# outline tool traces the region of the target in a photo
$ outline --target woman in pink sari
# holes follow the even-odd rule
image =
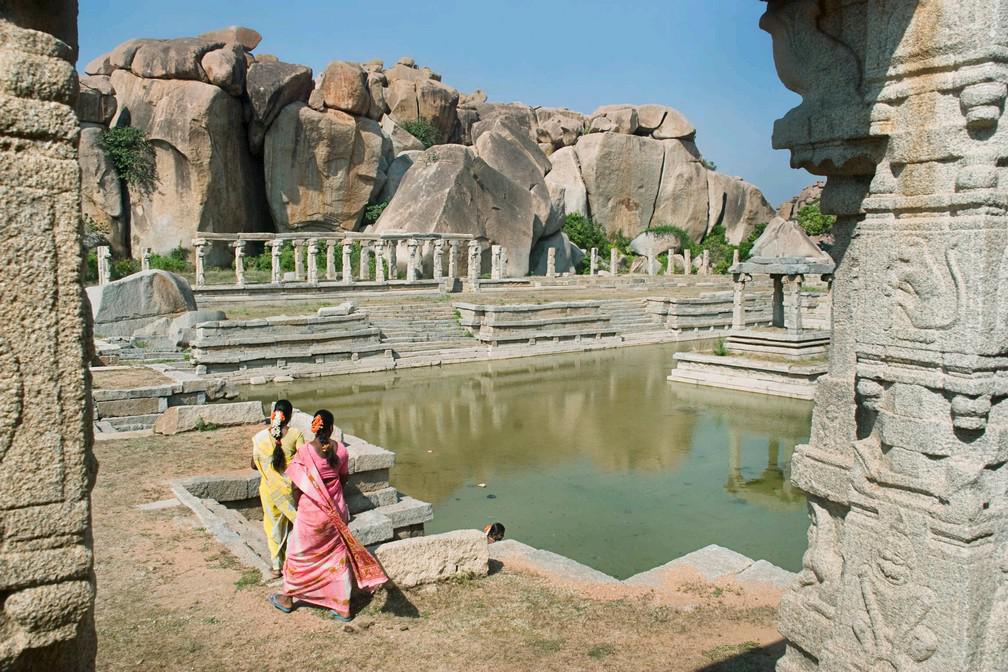
[[[293,483],[297,509],[293,530],[289,539],[284,570],[283,592],[269,596],[270,601],[276,608],[288,614],[300,602],[329,609],[332,616],[340,620],[350,621],[350,598],[354,578],[359,588],[373,592],[388,580],[379,563],[351,533],[347,525],[349,514],[342,487],[348,475],[348,453],[343,443],[331,441],[334,425],[333,415],[327,409],[315,413],[311,428],[315,435],[314,439],[300,447],[284,473]]]

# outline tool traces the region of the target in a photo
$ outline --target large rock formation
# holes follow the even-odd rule
[[[131,241],[134,251],[149,247],[158,252],[166,252],[179,245],[188,245],[199,233],[218,232],[264,231],[272,228],[265,205],[262,175],[250,155],[245,135],[241,101],[216,86],[197,81],[144,79],[123,70],[116,70],[112,75],[121,114],[128,112],[131,126],[143,129],[154,148],[158,183],[150,193],[131,192]]]
[[[643,137],[614,133],[592,133],[581,138],[575,147],[589,201],[591,216],[611,232],[620,232],[630,238],[650,227],[654,213],[656,196],[661,182],[661,172],[665,151],[660,142]]]
[[[119,177],[100,141],[102,127],[94,126],[87,126],[81,129],[78,153],[78,157],[81,173],[81,212],[105,238],[111,246],[114,253],[120,256],[126,255],[129,248],[127,218],[124,209],[124,200]]]
[[[754,186],[740,179],[709,171],[707,177],[709,206],[708,233],[716,226],[723,226],[728,243],[737,245],[747,238],[757,225],[768,223],[777,215],[761,192]]]
[[[260,154],[267,129],[282,109],[291,103],[298,101],[306,102],[313,87],[312,70],[304,66],[276,61],[266,61],[258,60],[248,68],[246,84],[251,115],[248,130],[250,149],[255,154]]]
[[[86,357],[90,342],[79,275],[81,264],[79,173],[77,163],[78,120],[75,114],[78,86],[73,64],[77,57],[76,2],[65,0],[43,2],[16,0],[0,3],[0,59],[3,75],[3,122],[0,126],[0,204],[4,241],[0,252],[0,552],[0,670],[93,671],[96,646],[93,607],[95,591],[89,494],[98,468],[92,452],[92,406]]]
[[[486,246],[492,243],[501,244],[508,249],[511,275],[521,276],[527,274],[531,249],[535,241],[536,214],[530,192],[490,166],[471,149],[458,145],[447,145],[429,149],[419,157],[403,178],[396,194],[375,225],[374,231],[379,233],[412,232],[465,233],[475,236]]]
[[[136,273],[104,285],[89,287],[87,293],[92,313],[95,334],[101,336],[114,336],[129,337],[137,330],[155,321],[178,316],[186,312],[196,310],[196,300],[185,278],[159,269]]]
[[[388,167],[392,160],[391,141],[383,135],[377,122],[367,118],[357,118],[337,110],[317,111],[302,103],[294,103],[283,109],[267,132],[264,155],[267,195],[274,222],[279,231],[308,230],[312,231],[355,230],[359,224],[365,207],[383,188]]]
[[[589,213],[587,191],[581,173],[580,163],[576,151],[573,147],[563,147],[550,155],[551,169],[544,180],[555,208],[560,212],[566,214],[577,214],[587,217]]]

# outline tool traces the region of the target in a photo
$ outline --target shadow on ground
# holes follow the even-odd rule
[[[729,657],[720,659],[716,662],[698,669],[696,672],[773,672],[777,660],[785,653],[785,643],[782,639],[762,647],[749,648]]]

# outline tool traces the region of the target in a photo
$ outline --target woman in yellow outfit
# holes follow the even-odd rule
[[[285,399],[276,401],[271,417],[270,427],[259,432],[253,438],[252,464],[261,474],[259,492],[263,513],[263,525],[271,557],[273,578],[280,578],[283,564],[286,543],[296,515],[296,506],[292,493],[291,483],[284,473],[288,463],[306,440],[301,431],[289,426],[293,410],[291,402]]]

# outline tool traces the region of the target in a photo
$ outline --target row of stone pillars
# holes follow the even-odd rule
[[[318,259],[321,243],[325,242],[325,281],[339,281],[347,285],[371,280],[371,259],[373,253],[375,264],[375,282],[381,283],[397,279],[397,243],[402,239],[311,239],[293,240],[294,254],[294,282],[320,283]],[[461,239],[434,239],[432,243],[433,281],[459,278],[458,257]],[[405,282],[412,283],[422,279],[421,240],[409,237],[406,241],[407,257]],[[206,286],[206,257],[211,240],[197,238],[193,243],[195,251],[196,287]],[[285,239],[275,239],[265,242],[271,252],[271,284],[282,284],[281,252]],[[246,285],[244,264],[245,248],[249,241],[237,240],[230,243],[234,253],[236,285],[242,287]],[[482,250],[478,241],[472,239],[468,242],[470,281],[476,284],[479,280]],[[494,246],[494,277],[500,278],[506,267],[506,253],[501,246]],[[361,244],[358,271],[355,279],[352,266],[352,251],[355,242]],[[336,271],[336,246],[341,247],[341,272]],[[447,251],[447,270],[444,264]]]

